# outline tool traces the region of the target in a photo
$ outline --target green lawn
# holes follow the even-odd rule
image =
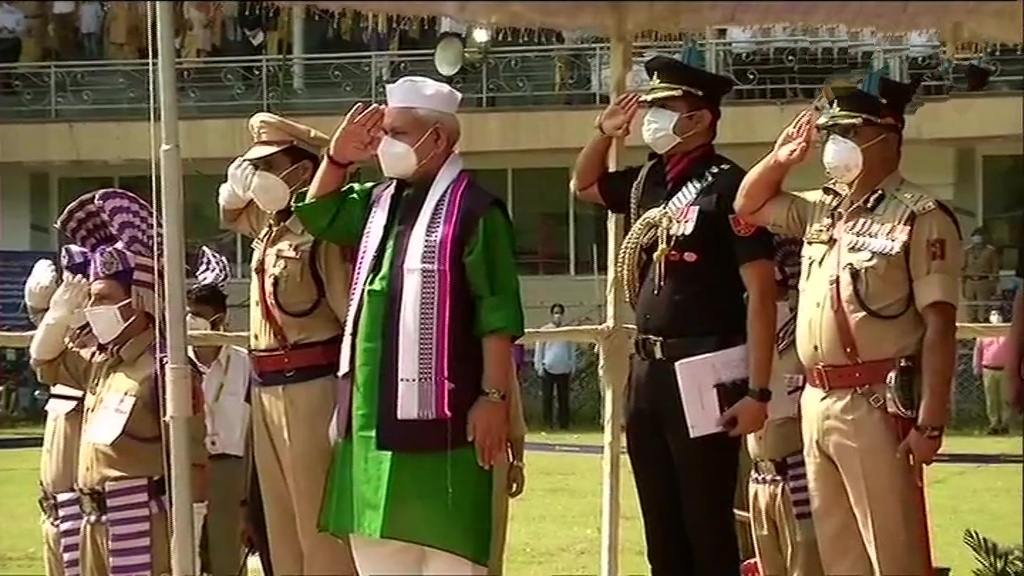
[[[601,458],[587,455],[538,453],[527,456],[527,493],[513,504],[506,573],[515,576],[596,574],[599,566],[600,524]],[[954,574],[967,576],[972,569],[972,557],[959,540],[965,528],[974,528],[1002,543],[1022,542],[1022,470],[1016,465],[986,466],[935,465],[927,471],[934,543],[938,561],[954,569]],[[5,506],[0,529],[0,574],[42,574],[36,503],[38,450],[0,450],[0,500]],[[622,574],[645,574],[644,549],[635,493],[628,470],[628,460],[623,459],[621,546]],[[1020,440],[952,437],[946,444],[951,452],[1020,452]],[[553,434],[532,434],[532,441],[569,442],[574,435]],[[578,443],[598,443],[598,433],[581,433],[574,439]]]

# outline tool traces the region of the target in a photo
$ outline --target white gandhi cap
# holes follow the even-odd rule
[[[416,76],[408,76],[386,86],[387,106],[397,108],[411,108],[432,110],[450,114],[456,114],[462,98],[462,94],[447,84],[424,77]]]

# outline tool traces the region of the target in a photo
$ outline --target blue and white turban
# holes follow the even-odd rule
[[[201,246],[198,260],[196,278],[196,285],[206,285],[215,286],[223,290],[225,289],[231,274],[231,269],[230,264],[227,258],[206,246]]]

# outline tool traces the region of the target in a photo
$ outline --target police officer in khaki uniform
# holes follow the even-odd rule
[[[987,235],[984,228],[979,227],[972,232],[969,245],[964,252],[963,284],[964,288],[963,296],[969,308],[969,319],[973,322],[983,322],[985,310],[989,309],[996,298],[999,281],[999,254],[997,249],[987,242]]]
[[[252,410],[254,456],[266,517],[273,569],[279,574],[338,575],[355,573],[347,544],[318,531],[321,500],[331,455],[328,431],[334,408],[342,326],[346,313],[351,269],[349,253],[337,245],[319,242],[307,233],[290,209],[294,194],[309,183],[320,162],[320,155],[330,139],[314,129],[262,111],[251,117],[248,124],[254,144],[230,165],[219,193],[222,227],[254,239],[250,296],[250,348],[253,371]]]
[[[74,201],[58,219],[58,227],[69,239],[90,252],[89,279],[68,274],[39,325],[31,345],[33,363],[41,382],[50,384],[69,383],[86,389],[81,438],[75,484],[83,511],[61,528],[61,537],[80,528],[81,544],[78,563],[64,556],[66,571],[98,576],[129,576],[164,574],[170,571],[168,525],[166,513],[165,448],[160,405],[163,389],[156,359],[153,316],[156,278],[152,246],[155,225],[151,209],[140,198],[122,190],[103,190]],[[200,483],[206,459],[203,419],[194,402],[191,429],[194,479]],[[97,345],[87,353],[64,344],[77,311],[82,311]],[[202,485],[196,486],[196,497],[203,498]]]
[[[80,533],[75,527],[81,516],[80,498],[74,488],[82,420],[83,381],[53,385],[50,389],[45,407],[46,417],[41,455],[40,474],[44,561],[47,576],[72,576],[79,573]],[[35,265],[25,285],[25,301],[30,317],[37,326],[49,308],[51,300],[57,292],[60,284],[60,275],[51,260],[40,260]],[[64,343],[69,353],[88,357],[95,348],[95,341],[86,327],[83,314],[79,312],[73,314],[70,324],[70,332]],[[61,268],[68,274],[83,275],[88,273],[88,252],[79,247],[65,244],[61,249]],[[67,301],[65,288],[57,297],[59,301]],[[30,357],[37,357],[39,349],[30,349]]]
[[[775,242],[779,301],[776,316],[777,334],[770,387],[772,394],[768,409],[768,419],[762,429],[746,436],[746,447],[753,461],[749,481],[749,506],[754,545],[761,574],[780,576],[823,576],[812,519],[797,404],[804,380],[802,367],[796,353],[795,336],[801,241],[797,239],[776,237]]]
[[[832,102],[821,115],[805,110],[780,137],[773,151],[748,172],[735,202],[736,212],[779,233],[803,238],[796,344],[807,378],[800,406],[811,499],[822,563],[825,574],[922,575],[931,573],[923,495],[921,466],[929,464],[941,446],[956,358],[955,320],[963,258],[959,229],[953,213],[924,190],[901,177],[898,168],[906,108],[917,88],[873,73],[858,87],[832,86]],[[822,161],[831,180],[820,189],[799,193],[779,193],[788,170],[806,158],[817,132],[824,141]]]

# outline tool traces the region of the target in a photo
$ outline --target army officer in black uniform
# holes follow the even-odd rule
[[[733,214],[732,203],[745,171],[713,149],[722,98],[733,89],[733,81],[670,57],[656,56],[645,63],[650,82],[647,93],[622,95],[596,119],[594,136],[575,161],[573,184],[577,197],[630,217],[630,229],[617,260],[617,272],[635,309],[638,334],[628,388],[626,439],[644,521],[648,560],[652,576],[737,576],[740,562],[732,509],[738,474],[739,436],[758,430],[765,420],[774,333],[775,286],[772,237],[766,230],[748,225]],[[750,338],[750,389],[745,381],[720,388],[721,403],[733,406],[722,416],[728,432],[689,438],[673,367],[675,360],[740,345]],[[627,137],[633,117],[641,106],[646,106],[642,126],[643,139],[653,151],[646,164],[608,173],[605,158],[615,138]],[[745,291],[755,317],[765,321],[746,325]]]

